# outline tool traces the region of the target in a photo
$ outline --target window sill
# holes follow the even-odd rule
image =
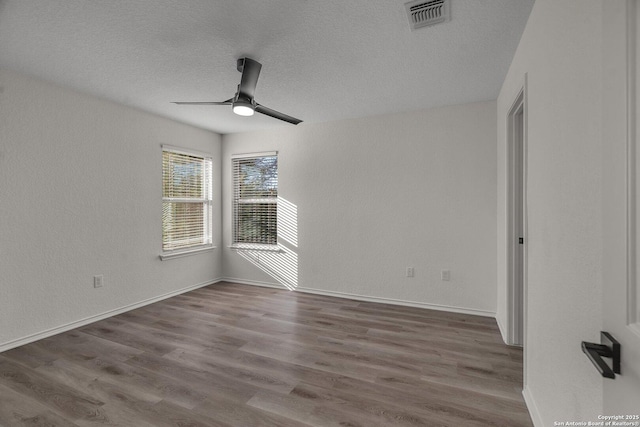
[[[277,253],[285,252],[277,245],[271,245],[249,244],[236,244],[229,246],[230,249],[235,250],[257,251],[268,252],[279,252]]]
[[[205,246],[201,247],[183,250],[163,253],[158,256],[162,261],[193,255],[205,252],[213,251],[217,247],[213,246]]]

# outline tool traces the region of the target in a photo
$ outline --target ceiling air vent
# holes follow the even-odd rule
[[[419,0],[417,1],[412,1],[405,4],[410,24],[412,30],[444,22],[449,21],[450,17],[450,0]]]

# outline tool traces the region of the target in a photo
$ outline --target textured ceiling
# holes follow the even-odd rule
[[[403,0],[110,0],[0,0],[0,66],[22,72],[164,116],[222,133],[249,131],[292,125],[258,114],[252,117],[240,117],[233,114],[229,106],[176,106],[169,101],[223,101],[233,96],[241,76],[235,68],[237,57],[248,56],[263,64],[256,91],[256,102],[304,120],[303,124],[406,111],[438,106],[496,99],[533,4],[533,0],[451,0],[451,22],[410,31]]]

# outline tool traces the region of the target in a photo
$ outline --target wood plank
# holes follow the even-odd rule
[[[532,425],[522,398],[522,350],[504,345],[494,319],[484,317],[314,295],[224,282],[209,286],[54,336],[0,354],[0,425],[94,426],[98,425],[173,426],[353,426],[493,426],[528,427]]]
[[[37,401],[0,384],[0,426],[49,426],[74,427],[78,425],[71,422],[51,410]]]
[[[62,415],[70,421],[92,416],[105,403],[87,394],[58,382],[53,381],[33,370],[24,369],[22,365],[13,362],[0,355],[0,378],[3,385],[42,404],[52,410]]]

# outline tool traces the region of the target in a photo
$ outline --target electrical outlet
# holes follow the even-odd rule
[[[94,283],[93,281],[94,288],[98,288],[103,287],[104,279],[103,275],[97,275],[95,276],[94,277]]]
[[[444,281],[450,281],[451,279],[451,274],[450,270],[441,270],[441,280]]]
[[[414,276],[414,268],[412,267],[407,267],[406,270],[406,277],[411,278],[415,277]]]

